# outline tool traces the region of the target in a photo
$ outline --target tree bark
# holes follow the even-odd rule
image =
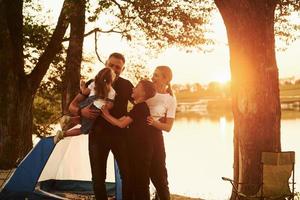
[[[56,28],[49,44],[37,65],[30,75],[26,75],[24,71],[23,44],[23,15],[22,13],[23,1],[15,0],[11,1],[5,0],[0,2],[0,82],[0,88],[1,92],[0,99],[0,169],[8,169],[14,167],[28,152],[32,147],[32,108],[34,96],[40,83],[55,55],[59,50],[62,40],[68,25],[67,10],[67,0],[65,2]]]
[[[226,27],[229,45],[230,53],[231,81],[234,122],[234,181],[252,184],[259,184],[261,181],[261,152],[266,151],[281,151],[280,136],[280,121],[281,115],[279,93],[278,70],[275,55],[274,22],[274,13],[276,6],[276,1],[270,0],[214,0],[222,16]],[[240,191],[246,194],[257,194],[259,187],[251,185],[240,185]],[[236,199],[233,194],[231,199]]]
[[[24,71],[24,66],[22,40],[22,26],[23,22],[22,11],[22,1],[14,0],[13,2],[5,1],[0,1],[0,69],[1,73],[0,78],[0,88],[1,92],[0,99],[0,168],[8,168],[14,166],[15,162],[20,159],[19,155],[24,155],[30,148],[32,144],[31,135],[29,140],[28,134],[32,127],[29,122],[28,119],[32,118],[31,106],[27,103],[31,100],[31,95],[26,94],[23,92],[28,90],[29,85],[26,79]]]
[[[80,77],[80,73],[82,57],[82,51],[84,38],[85,24],[85,0],[79,0],[73,2],[71,11],[70,16],[70,28],[71,26],[70,35],[69,46],[67,52],[66,63],[65,68],[65,72],[63,76],[62,101],[62,113],[68,113],[68,108],[69,104],[78,92],[79,91]]]

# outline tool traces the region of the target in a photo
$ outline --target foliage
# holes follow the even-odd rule
[[[159,0],[151,1],[144,0],[134,1],[127,0],[123,1],[109,1],[101,0],[94,2],[91,1],[88,7],[89,14],[88,19],[91,22],[96,22],[99,26],[100,24],[104,27],[100,27],[100,31],[109,30],[108,32],[114,32],[119,33],[129,41],[137,40],[140,41],[146,41],[147,47],[155,48],[157,50],[167,47],[169,45],[178,45],[188,47],[193,47],[197,46],[200,50],[203,44],[208,44],[212,41],[206,37],[207,27],[209,23],[209,18],[212,8],[212,1],[208,0],[185,1],[173,0],[167,0],[163,1]]]
[[[58,122],[54,119],[58,119],[61,114],[61,95],[58,93],[51,91],[47,91],[46,90],[47,94],[43,94],[39,91],[36,96],[34,100],[34,108],[33,113],[34,117],[33,121],[34,129],[33,134],[37,135],[38,136],[43,136],[51,134],[53,130],[53,128],[49,125],[55,122]]]
[[[130,42],[130,44],[136,48],[138,46],[145,49],[145,55],[149,56],[153,56],[168,46],[174,45],[183,47],[187,49],[195,47],[203,51],[205,46],[214,43],[207,35],[209,31],[210,16],[213,9],[215,9],[212,0],[199,0],[193,1],[167,0],[163,1],[159,0],[151,1],[142,0],[134,1],[126,0],[122,1],[90,0],[87,7],[88,15],[87,17],[88,23],[94,22],[100,32],[105,33],[118,33]],[[39,14],[44,10],[37,0],[28,0],[24,2],[24,51],[26,71],[30,72],[48,43],[53,29],[51,24],[48,24],[49,12],[44,15]],[[63,63],[65,50],[62,45],[61,53],[55,59],[42,83],[37,95],[34,105],[34,122],[41,135],[42,128],[41,124],[46,124],[50,121],[51,117],[59,115],[60,105],[60,95],[57,94],[61,91],[61,76],[64,69]],[[275,19],[275,34],[288,45],[298,37],[300,26],[289,19],[291,14],[296,15],[295,11],[299,11],[299,0],[282,0],[278,2]],[[145,66],[145,57],[142,61],[137,54],[131,62],[127,64],[125,75],[135,83],[140,79],[149,74]],[[212,89],[209,89],[210,93],[212,93]],[[56,104],[51,106],[51,103]]]
[[[150,79],[149,72],[145,66],[141,64],[132,64],[124,73],[124,75],[134,84],[132,85],[136,85],[138,82],[139,81],[143,79]]]
[[[280,50],[285,50],[287,46],[298,38],[300,37],[300,23],[299,19],[300,15],[299,10],[300,12],[300,1],[298,0],[279,0],[277,6],[275,14],[275,34],[279,40],[283,41],[283,44],[279,46],[281,46]]]
[[[212,11],[216,9],[213,0],[200,0],[192,1],[188,0],[184,1],[180,0],[167,0],[163,1],[159,0],[150,1],[144,0],[132,1],[128,0],[120,1],[114,0],[110,1],[102,0],[90,0],[88,8],[89,15],[87,18],[89,22],[95,22],[99,27],[100,32],[111,32],[120,33],[123,37],[132,42],[134,46],[140,45],[148,49],[159,52],[168,46],[174,45],[185,48],[188,51],[195,48],[206,51],[206,47],[214,43],[213,39],[208,36],[210,29],[210,18]],[[300,34],[300,29],[299,20],[294,20],[299,18],[300,4],[300,0],[278,0],[275,17],[275,34],[278,40],[283,42],[278,45],[282,51],[292,42],[299,38]]]
[[[23,33],[24,50],[25,66],[25,71],[29,74],[38,61],[38,59],[41,54],[45,49],[50,39],[52,31],[50,27],[46,22],[46,16],[42,16],[37,14],[43,12],[42,6],[36,1],[32,0],[33,1],[25,1],[23,5],[24,20]]]
[[[300,200],[300,193],[298,192],[296,192],[295,195],[294,200]]]
[[[60,110],[61,97],[60,92],[62,83],[61,78],[64,68],[64,59],[65,49],[61,45],[61,52],[56,56],[51,65],[39,88],[34,100],[33,111],[34,134],[41,136],[50,133],[52,129],[49,127],[44,127],[56,117],[60,115]],[[37,63],[40,56],[47,46],[53,31],[52,26],[48,21],[50,13],[43,8],[37,0],[29,0],[24,2],[23,12],[24,18],[24,27],[23,31],[24,45],[25,71],[29,74]],[[45,13],[45,15],[41,15],[41,13]]]

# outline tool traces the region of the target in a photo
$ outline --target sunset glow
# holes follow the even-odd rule
[[[72,1],[64,0],[40,0],[18,1],[13,4],[0,0],[1,30],[0,43],[0,67],[2,86],[0,125],[0,175],[5,178],[0,181],[0,199],[16,199],[11,194],[34,197],[54,194],[67,199],[120,199],[223,200],[247,198],[244,194],[256,194],[254,198],[265,199],[280,194],[300,200],[300,161],[300,58],[300,7],[295,6],[293,1],[245,0],[163,1],[87,0]],[[19,193],[21,187],[27,189]]]
[[[215,12],[212,21],[213,30],[211,34],[216,43],[212,51],[208,53],[198,52],[187,53],[183,50],[172,47],[168,48],[155,58],[148,58],[144,55],[146,51],[142,49],[135,49],[128,44],[126,40],[121,38],[118,34],[113,34],[109,35],[105,34],[100,35],[98,43],[102,45],[99,51],[100,56],[104,59],[112,52],[116,51],[124,54],[129,60],[131,56],[140,57],[146,60],[146,66],[151,73],[157,65],[167,65],[171,67],[173,71],[173,83],[194,83],[198,82],[202,84],[208,84],[209,82],[216,81],[222,83],[226,82],[230,80],[229,51],[227,41],[227,35],[224,23],[219,13]],[[277,52],[277,62],[279,70],[279,77],[281,78],[295,76],[296,78],[300,76],[300,60],[295,58],[297,57],[300,51],[300,40],[297,40],[289,46],[287,50],[283,52]],[[51,9],[53,13],[53,19],[56,20],[62,4],[61,0],[55,1],[44,1],[45,9]],[[94,44],[94,36],[85,37],[84,52],[95,57]],[[93,64],[89,64],[95,71],[88,76],[92,77],[104,66],[96,58]],[[93,24],[86,27],[86,30],[90,30],[97,24]],[[299,20],[299,18],[293,15],[293,20]]]

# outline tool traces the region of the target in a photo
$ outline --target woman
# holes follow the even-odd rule
[[[153,146],[152,160],[151,161],[150,176],[151,180],[155,187],[160,200],[170,200],[170,194],[168,185],[166,164],[165,160],[166,156],[162,131],[169,132],[172,128],[175,117],[176,107],[176,100],[172,92],[170,83],[172,79],[172,72],[170,68],[166,66],[158,66],[155,70],[152,79],[157,93],[154,97],[147,100],[146,102],[150,110],[151,117],[147,117],[148,124],[152,126],[151,130],[152,134],[150,139]]]

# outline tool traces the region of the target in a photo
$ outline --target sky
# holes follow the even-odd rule
[[[173,83],[181,83],[181,84],[198,82],[202,84],[207,84],[212,81],[217,81],[222,83],[230,80],[229,53],[225,26],[219,13],[217,11],[212,20],[213,36],[216,41],[213,51],[208,53],[199,52],[187,53],[183,50],[179,50],[178,48],[168,48],[157,56],[157,57],[146,60],[146,66],[151,73],[157,65],[167,65],[171,67],[173,72]],[[291,77],[300,78],[300,59],[296,59],[300,56],[300,38],[288,46],[286,51],[276,53],[277,62],[279,70],[279,77],[282,78]],[[144,52],[139,49],[135,49],[117,35],[115,33],[108,36],[106,35],[99,38],[99,53],[104,60],[111,52],[119,52],[124,53],[125,57],[129,54],[135,54],[142,57]],[[54,22],[55,23],[59,14],[63,0],[54,0],[50,1],[42,0],[45,9],[52,10]],[[84,51],[90,51],[90,54],[95,54],[94,49],[94,36],[85,38]],[[102,67],[100,63],[95,63],[95,70],[92,74],[92,77]],[[93,27],[86,27],[86,31],[91,30]],[[300,25],[300,19],[296,17],[295,20],[298,20]]]

